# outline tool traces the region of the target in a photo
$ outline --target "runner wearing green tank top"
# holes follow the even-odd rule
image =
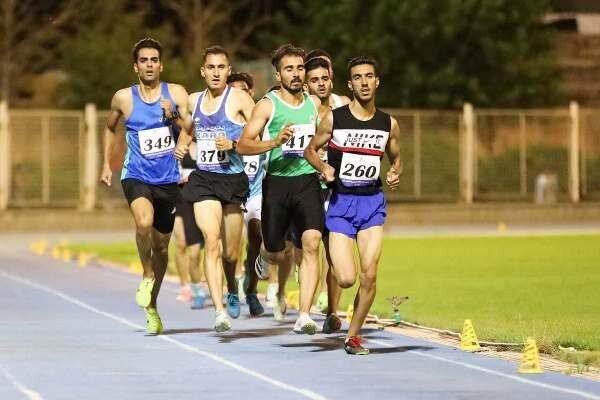
[[[300,266],[300,315],[293,328],[296,333],[315,334],[317,324],[308,316],[318,282],[319,272],[318,256],[324,221],[324,215],[319,182],[316,172],[304,158],[303,153],[314,133],[320,102],[316,96],[311,96],[303,92],[304,74],[304,50],[289,44],[280,47],[273,53],[272,62],[280,89],[269,93],[257,103],[239,141],[237,149],[240,154],[253,155],[268,152],[266,169],[267,173],[263,181],[262,219],[263,247],[257,261],[257,271],[264,271],[266,263],[277,263],[279,267],[279,278],[285,280],[289,271],[282,271],[285,260],[286,235],[290,232],[296,247],[303,250]],[[277,301],[280,308],[285,308],[285,293],[280,289]],[[262,140],[256,140],[262,135]]]

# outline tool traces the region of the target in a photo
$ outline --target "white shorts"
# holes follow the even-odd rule
[[[261,214],[262,196],[256,195],[247,200],[245,205],[246,211],[244,214],[244,220],[246,225],[253,219],[261,220]]]

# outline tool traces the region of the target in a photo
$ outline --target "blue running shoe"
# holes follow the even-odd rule
[[[206,296],[202,289],[197,288],[199,289],[194,291],[194,294],[190,308],[195,310],[198,309],[202,309],[206,299]]]
[[[230,317],[234,319],[239,317],[240,313],[240,302],[238,294],[231,293],[227,293],[227,312]]]

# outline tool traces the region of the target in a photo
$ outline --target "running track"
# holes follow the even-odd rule
[[[515,374],[516,363],[462,352],[453,348],[379,331],[364,332],[373,355],[365,357],[349,357],[341,349],[343,334],[303,336],[291,332],[295,315],[289,315],[286,323],[275,323],[268,312],[264,317],[250,319],[245,306],[231,333],[218,335],[211,329],[213,313],[207,310],[193,311],[175,300],[176,287],[168,281],[164,284],[159,306],[166,331],[164,335],[154,337],[145,335],[143,313],[135,304],[133,295],[139,278],[122,271],[99,266],[79,268],[74,264],[35,255],[28,250],[26,240],[12,241],[9,236],[0,236],[0,400],[23,399],[118,399],[137,400],[170,399],[365,399],[600,399],[600,383],[553,373],[532,376]]]

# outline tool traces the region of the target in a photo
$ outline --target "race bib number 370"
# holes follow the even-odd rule
[[[163,156],[174,152],[175,143],[169,127],[162,127],[138,131],[138,135],[141,153],[144,157],[149,159]]]
[[[339,177],[343,185],[347,187],[353,187],[370,186],[374,184],[379,177],[380,169],[380,157],[373,155],[367,155],[347,153],[343,153],[339,175]]]
[[[291,126],[294,133],[292,137],[288,141],[282,145],[282,152],[285,157],[303,157],[303,154],[310,141],[315,134],[315,124],[297,124]]]

